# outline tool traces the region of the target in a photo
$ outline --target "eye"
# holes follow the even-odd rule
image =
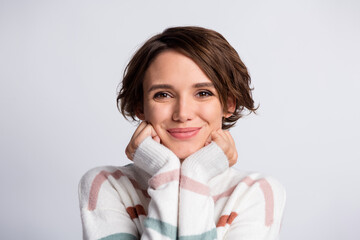
[[[201,98],[210,97],[208,96],[213,96],[214,95],[211,91],[205,90],[207,91],[199,91],[196,95]]]
[[[158,92],[156,93],[155,93],[153,98],[155,99],[159,99],[170,98],[171,96],[169,93],[165,92]]]

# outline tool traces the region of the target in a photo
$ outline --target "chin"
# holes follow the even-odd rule
[[[187,159],[186,158],[194,153],[200,149],[202,148],[199,146],[196,147],[192,146],[180,146],[176,147],[169,147],[170,150],[181,160]]]
[[[194,152],[187,153],[189,152],[182,153],[184,152],[180,153],[175,153],[178,158],[182,161],[192,154]]]

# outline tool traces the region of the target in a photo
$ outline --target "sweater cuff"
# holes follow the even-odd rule
[[[153,177],[165,164],[169,163],[175,167],[180,168],[180,162],[176,155],[170,150],[161,144],[155,141],[149,136],[144,139],[135,152],[133,161],[135,165],[148,173]]]
[[[203,182],[207,182],[214,177],[220,174],[229,168],[229,163],[227,158],[225,154],[221,148],[214,142],[213,142],[208,145],[202,148],[184,160],[181,167],[181,171],[183,175],[192,177],[193,178],[199,180]]]

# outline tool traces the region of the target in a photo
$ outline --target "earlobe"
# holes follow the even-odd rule
[[[135,113],[136,117],[140,120],[144,121],[145,119],[144,113],[143,113],[142,109],[138,108]]]
[[[227,118],[231,116],[235,111],[236,105],[236,100],[232,97],[228,97],[227,102],[227,110],[224,114],[224,117]]]
[[[145,119],[144,114],[140,113],[136,113],[137,118],[140,120],[144,121]]]

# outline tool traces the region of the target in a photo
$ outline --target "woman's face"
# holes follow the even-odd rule
[[[184,159],[204,146],[211,133],[222,127],[222,116],[229,117],[224,112],[217,92],[212,82],[193,60],[180,53],[173,50],[168,50],[158,55],[150,65],[146,72],[143,84],[144,94],[144,104],[143,113],[137,115],[139,118],[151,123],[160,138],[162,144],[174,152],[180,159]]]

